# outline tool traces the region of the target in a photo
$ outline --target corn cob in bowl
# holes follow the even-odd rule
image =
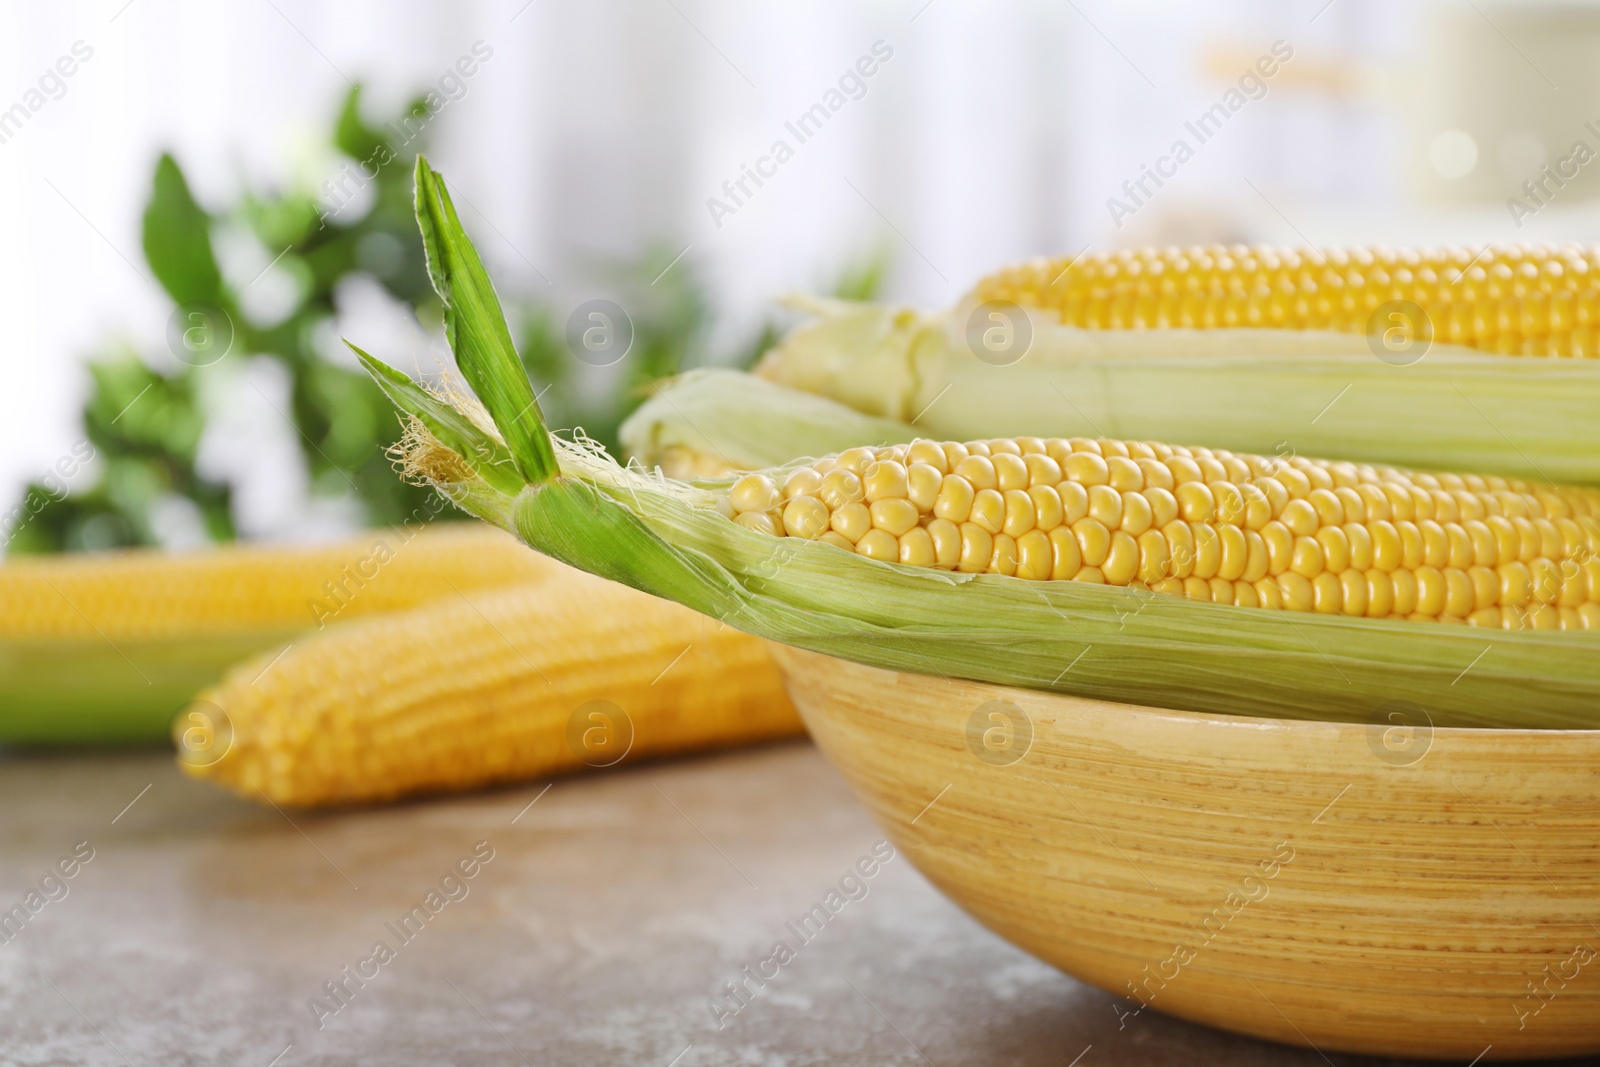
[[[1123,992],[1117,973],[1088,965],[1082,946],[1120,939],[1124,961],[1161,942],[1187,895],[1262,849],[1269,860],[1291,831],[1326,850],[1268,938],[1180,965],[1213,977],[1154,1006],[1249,1032],[1352,1049],[1417,1051],[1402,1027],[1431,1011],[1434,1055],[1452,1055],[1536,962],[1566,950],[1600,884],[1585,857],[1600,816],[1591,799],[1600,645],[1587,625],[1596,500],[1589,488],[1537,488],[1491,472],[1450,476],[1362,462],[1302,461],[1101,436],[915,441],[786,462],[750,475],[685,482],[619,466],[590,443],[551,436],[512,346],[492,287],[437,175],[418,161],[418,213],[457,362],[484,407],[448,403],[359,350],[362,362],[413,423],[406,468],[540,551],[776,641],[806,724],[901,844],[944,889],[1002,934],[1095,982]],[[1437,833],[1427,820],[1392,820],[1394,810],[1431,810],[1449,781],[1464,782],[1492,819],[1560,803],[1565,814],[1540,840],[1547,875],[1568,889],[1526,901],[1513,932],[1491,924],[1513,879],[1493,883],[1511,850],[1486,818],[1457,817],[1454,844],[1423,853],[1439,877],[1419,882],[1406,866]],[[1107,899],[1104,855],[1050,820],[1038,833],[1039,785],[1080,805],[1077,824],[1158,807],[1148,850],[1164,859],[1117,911],[1082,905]],[[1441,754],[1441,776],[1406,780],[1382,754],[1396,709],[1418,712]],[[1378,923],[1422,898],[1461,921],[1393,951]],[[1519,1044],[1510,1025],[1487,1023],[1502,1052],[1576,1051],[1596,1046],[1583,1026],[1552,1025]],[[1274,992],[1311,1024],[1295,1035],[1260,1011],[1230,1007],[1242,981],[1271,975]],[[1295,827],[1320,824],[1341,793],[1320,797],[1324,777],[1348,772],[1345,784],[1371,792],[1352,826],[1320,837]],[[1365,994],[1357,1016],[1309,1009],[1344,992],[1395,987],[1441,989],[1422,1005]],[[1365,866],[1364,885],[1392,892],[1382,909],[1329,910]],[[1208,793],[1260,782],[1213,817]],[[1083,788],[1093,771],[1116,778],[1116,790]],[[1358,763],[1351,738],[1367,743],[1371,765]],[[1079,921],[1102,927],[1072,940]]]
[[[930,436],[960,440],[1008,435],[1158,439],[1267,454],[1281,453],[1562,481],[1600,483],[1600,359],[1594,358],[1600,318],[1600,249],[1574,246],[1516,247],[1466,252],[1221,248],[1087,254],[1079,258],[1036,261],[998,271],[947,312],[927,313],[887,305],[801,301],[815,316],[764,356],[758,372],[774,382],[836,400],[868,415],[914,423]]]

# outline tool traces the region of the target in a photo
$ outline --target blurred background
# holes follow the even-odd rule
[[[556,425],[581,425],[604,442],[653,377],[703,363],[747,363],[793,319],[773,298],[794,291],[944,305],[993,268],[1015,259],[1129,245],[1216,242],[1412,244],[1594,238],[1599,227],[1600,4],[1469,0],[1008,4],[1006,13],[966,0],[737,4],[701,0],[398,2],[109,0],[68,6],[10,4],[0,54],[0,299],[5,387],[0,393],[0,532],[10,553],[157,543],[180,549],[234,536],[305,541],[412,514],[422,497],[394,477],[383,454],[398,427],[338,340],[347,336],[395,365],[429,375],[448,367],[409,212],[410,159],[422,147],[448,177],[512,314],[524,357]],[[566,337],[576,311],[597,298],[622,307],[634,336],[627,357],[605,368],[573,359]]]

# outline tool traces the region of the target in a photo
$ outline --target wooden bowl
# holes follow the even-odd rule
[[[775,645],[791,694],[816,741],[908,857],[934,884],[994,932],[1065,971],[1127,1000],[1116,1008],[1127,1030],[1145,1009],[1323,1051],[1487,1060],[1600,1052],[1600,731],[1431,729],[1414,707],[1372,725],[1183,713],[884,670]]]

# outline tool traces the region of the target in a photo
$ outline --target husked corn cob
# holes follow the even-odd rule
[[[539,578],[555,568],[521,549],[513,538],[475,523],[413,529],[377,530],[348,542],[318,547],[230,545],[202,552],[174,554],[143,550],[21,559],[0,565],[0,638],[93,639],[151,638],[265,627],[312,629],[330,619],[408,607],[459,591]]]
[[[786,474],[781,483],[763,472],[746,475],[731,486],[723,508],[745,527],[774,535],[820,540],[875,560],[975,573],[1141,587],[1219,604],[1520,629],[1600,630],[1600,489],[1544,488],[1493,476],[1418,473],[1362,464],[1265,457],[1141,442],[1023,438],[853,448]]]
[[[750,743],[804,732],[763,642],[680,606],[548,561],[555,573],[540,582],[351,623],[298,644],[274,663],[270,653],[236,668],[173,722],[184,769],[254,798],[260,793],[282,805],[316,805],[381,800],[421,791],[460,790],[636,757]],[[592,718],[582,710],[590,701],[609,701]]]
[[[1372,312],[1389,301],[1411,301],[1428,316],[1434,340],[1500,353],[1538,356],[1593,357],[1600,354],[1600,245],[1494,245],[1477,252],[1462,248],[1394,251],[1382,247],[1327,250],[1236,246],[1090,253],[1080,259],[1039,259],[1004,269],[979,282],[973,295],[977,301],[1003,300],[1056,312],[1064,324],[1089,329],[1121,329],[1250,327],[1366,333],[1390,328],[1391,322],[1371,323]]]

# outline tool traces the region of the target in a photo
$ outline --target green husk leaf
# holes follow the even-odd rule
[[[466,415],[410,379],[350,342],[346,341],[364,368],[399,410],[421,422],[436,440],[463,460],[483,482],[504,493],[513,494],[526,482],[514,466],[510,453],[503,443],[483,431]]]
[[[1011,435],[1144,439],[1273,455],[1293,454],[1430,469],[1493,473],[1543,481],[1600,484],[1600,360],[1563,360],[1497,355],[1437,343],[1415,363],[1395,367],[1376,358],[1363,335],[1259,329],[1106,331],[1065,327],[1033,312],[1031,345],[1017,362],[998,366],[978,358],[966,343],[962,313],[924,315],[904,308],[834,302],[768,353],[758,372],[773,381],[842,402],[866,414],[915,423],[930,437],[960,440]]]
[[[534,483],[555,475],[556,466],[535,395],[526,374],[504,375],[494,371],[508,362],[520,366],[501,304],[476,250],[465,233],[441,176],[418,154],[415,164],[416,214],[423,238],[429,275],[443,304],[447,338],[464,378],[488,408],[523,477]]]
[[[1380,722],[1394,709],[1414,705],[1440,726],[1600,727],[1600,645],[1591,634],[1503,631],[1224,607],[1132,589],[950,573],[877,562],[816,542],[768,537],[736,525],[715,510],[715,491],[623,469],[591,443],[546,438],[560,465],[560,476],[524,487],[512,498],[483,487],[440,486],[483,517],[512,530],[528,544],[567,563],[692,607],[752,634],[877,666],[1198,711]],[[483,372],[496,381],[523,374],[514,356],[484,363]],[[482,398],[499,425],[509,391],[495,381]],[[490,332],[492,325],[463,309],[462,333]]]

